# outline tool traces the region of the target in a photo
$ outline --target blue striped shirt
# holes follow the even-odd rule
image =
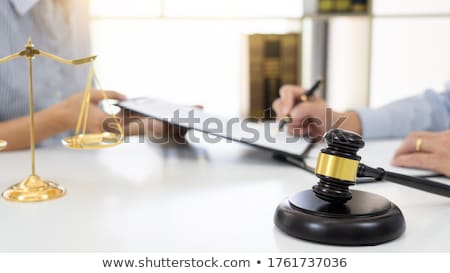
[[[442,93],[431,90],[427,90],[421,95],[403,99],[386,105],[376,109],[362,108],[356,110],[360,117],[362,124],[362,133],[364,138],[383,138],[404,137],[409,133],[415,131],[442,131],[450,128],[450,82]]]
[[[72,0],[1,0],[0,5],[0,58],[22,50],[30,36],[36,48],[70,59],[88,56],[90,52],[88,5],[87,1]],[[36,112],[44,109],[85,88],[89,67],[85,66],[75,67],[61,64],[43,57],[37,56],[33,62],[34,92]],[[0,64],[0,122],[28,115],[28,67],[26,58],[19,58],[6,63]],[[37,13],[46,12],[46,20],[41,20]]]

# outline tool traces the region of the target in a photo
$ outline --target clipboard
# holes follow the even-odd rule
[[[296,137],[277,130],[278,123],[272,122],[252,122],[248,119],[232,118],[225,118],[209,114],[200,109],[190,106],[180,105],[161,100],[143,97],[125,100],[117,103],[119,107],[133,111],[143,115],[181,127],[198,131],[249,145],[256,148],[272,152],[278,156],[288,156],[293,158],[302,159],[314,145],[314,144],[301,137]]]
[[[184,128],[195,130],[245,144],[260,149],[271,152],[276,160],[283,161],[302,169],[314,175],[315,156],[307,156],[312,149],[320,149],[324,145],[309,142],[305,139],[300,137],[295,137],[282,132],[277,132],[278,122],[250,122],[249,120],[234,118],[225,118],[212,115],[207,113],[200,109],[194,107],[174,104],[166,101],[148,98],[135,98],[117,103],[118,106],[161,121]],[[204,124],[212,120],[218,122],[224,125],[232,123],[231,130],[217,130],[217,127],[210,128]],[[244,124],[264,137],[253,138],[249,138],[248,132],[240,127]],[[411,175],[415,175],[419,177],[432,177],[436,175],[432,172],[420,170],[412,170],[419,173],[408,173]],[[371,142],[371,151],[360,151],[366,154],[378,153],[380,148],[375,142]],[[359,177],[357,184],[379,182],[369,177]],[[370,161],[371,165],[376,166],[383,166],[388,164],[381,164],[380,158],[375,158],[375,162]],[[267,135],[273,137],[272,141],[268,141]],[[382,141],[378,144],[385,146],[385,141]],[[192,118],[197,119],[196,122],[191,123]]]

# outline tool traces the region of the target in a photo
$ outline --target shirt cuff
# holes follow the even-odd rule
[[[391,137],[391,133],[389,128],[391,128],[390,123],[392,117],[389,117],[388,111],[386,111],[375,109],[364,108],[360,108],[353,111],[358,113],[361,122],[362,134],[363,137],[368,139],[373,138],[384,138]]]

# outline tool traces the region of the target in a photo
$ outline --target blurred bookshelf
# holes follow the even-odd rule
[[[242,66],[248,77],[244,80],[243,93],[241,97],[241,116],[248,118],[269,120],[276,118],[271,109],[273,101],[279,97],[279,90],[282,85],[287,84],[299,85],[300,81],[300,71],[301,67],[300,60],[301,49],[300,40],[301,34],[297,33],[289,33],[285,34],[252,34],[244,36],[244,47],[248,56],[245,60]]]
[[[278,97],[278,90],[284,84],[299,84],[306,88],[320,78],[325,79],[325,84],[317,94],[327,99],[331,106],[337,109],[358,106],[367,105],[368,101],[370,54],[370,15],[371,1],[365,0],[303,0],[303,13],[299,21],[301,25],[301,33],[297,34],[297,53],[287,57],[297,60],[294,66],[297,77],[289,81],[281,81],[279,76],[277,82],[271,86],[264,85],[264,69],[257,69],[260,73],[255,73],[255,66],[251,59],[256,55],[252,51],[252,46],[249,46],[250,64],[250,71],[247,83],[249,90],[243,101],[244,106],[241,115],[254,117],[271,118],[268,114],[270,107],[268,101],[272,101]],[[281,74],[287,73],[283,70]]]
[[[355,15],[361,15],[370,14],[370,0],[304,0],[304,16],[313,15],[332,15],[336,16]]]
[[[428,88],[440,90],[450,78],[450,54],[448,49],[450,45],[450,1],[446,0],[429,1],[425,0],[369,0],[364,3],[364,8],[354,12],[349,12],[349,1],[342,2],[344,10],[333,10],[337,1],[304,0],[304,15],[302,19],[302,67],[301,84],[308,87],[318,77],[323,75],[326,80],[323,96],[327,99],[329,105],[337,110],[346,110],[364,106],[378,106],[403,97],[417,94]],[[420,69],[429,66],[437,68],[432,70]],[[321,10],[321,5],[332,10]]]
[[[426,87],[438,88],[435,83],[450,75],[448,64],[450,43],[449,32],[450,1],[444,0],[408,0],[367,0],[364,9],[350,10],[349,5],[352,1],[341,1],[342,6],[338,10],[328,11],[319,10],[319,0],[129,0],[125,6],[122,0],[90,0],[93,20],[93,50],[100,53],[97,69],[104,84],[118,90],[126,90],[129,96],[150,96],[165,99],[184,104],[202,104],[206,108],[227,116],[253,116],[257,112],[248,110],[252,100],[249,38],[254,35],[293,35],[297,38],[296,53],[291,50],[289,65],[297,76],[281,80],[273,78],[272,90],[285,83],[298,84],[308,88],[317,78],[324,78],[326,82],[320,94],[329,100],[331,106],[339,110],[368,105],[377,105],[407,94],[406,89],[421,90]],[[111,58],[118,50],[132,51],[133,59]],[[261,108],[266,109],[277,94],[272,92]],[[425,71],[422,67],[437,67]],[[118,37],[125,42],[117,43]],[[148,52],[144,57],[140,52]]]
[[[284,35],[290,33],[301,34],[301,17],[303,13],[302,1],[296,0],[167,0],[129,0],[125,5],[123,0],[90,0],[92,24],[93,50],[100,55],[97,61],[97,70],[103,86],[118,90],[123,90],[129,97],[148,96],[189,105],[200,104],[204,106],[205,110],[223,116],[237,116],[241,114],[242,97],[249,94],[249,85],[243,83],[248,77],[248,65],[243,61],[249,57],[245,41],[247,36],[255,34],[272,35]],[[125,50],[130,53],[131,58],[124,58],[116,52]]]

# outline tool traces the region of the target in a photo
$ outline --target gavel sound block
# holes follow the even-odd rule
[[[382,196],[372,193],[354,190],[350,191],[348,187],[355,184],[360,158],[356,152],[365,145],[361,137],[355,133],[338,129],[331,129],[325,136],[328,147],[321,150],[317,163],[315,174],[321,180],[310,190],[296,193],[282,201],[277,208],[274,219],[276,226],[288,235],[310,241],[326,244],[355,246],[376,245],[393,240],[401,236],[405,230],[405,220],[399,208],[394,204]]]

